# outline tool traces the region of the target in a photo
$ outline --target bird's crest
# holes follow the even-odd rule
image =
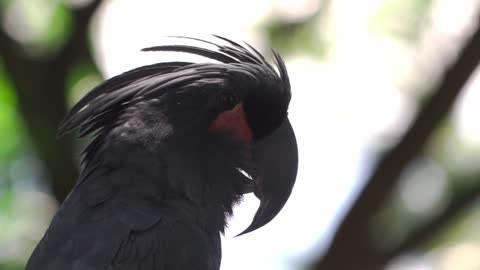
[[[262,81],[262,75],[267,74],[274,77],[283,90],[283,99],[287,106],[291,96],[289,80],[284,62],[277,52],[272,50],[275,63],[275,68],[255,49],[247,43],[243,46],[226,38],[214,35],[226,45],[221,45],[213,42],[195,38],[185,37],[177,37],[201,42],[206,45],[215,45],[216,50],[188,45],[165,45],[146,48],[141,51],[160,51],[181,52],[205,57],[221,63],[166,62],[141,67],[131,70],[107,80],[96,87],[79,101],[69,112],[61,123],[59,130],[59,136],[77,130],[80,137],[93,133],[97,136],[107,129],[111,128],[111,123],[128,107],[140,101],[161,96],[164,92],[202,79],[213,78],[230,78],[234,76],[251,79],[257,83]],[[264,74],[258,74],[259,70]]]

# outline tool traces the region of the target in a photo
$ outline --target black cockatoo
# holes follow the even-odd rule
[[[290,195],[297,173],[297,148],[294,133],[287,117],[287,111],[291,96],[289,80],[284,62],[277,53],[273,52],[275,65],[269,64],[262,55],[248,44],[242,45],[217,35],[220,44],[192,38],[206,46],[169,45],[148,48],[143,51],[173,51],[199,55],[216,61],[205,63],[177,62],[159,63],[138,68],[109,79],[92,90],[71,109],[60,127],[60,134],[78,130],[80,137],[91,133],[94,138],[84,151],[83,168],[77,183],[56,214],[43,238],[28,261],[26,270],[62,270],[125,269],[160,270],[185,269],[208,270],[219,269],[221,258],[220,238],[233,207],[246,193],[253,192],[261,201],[251,225],[241,234],[253,231],[271,221],[282,208]]]

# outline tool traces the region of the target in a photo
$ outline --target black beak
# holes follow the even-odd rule
[[[278,214],[285,204],[290,195],[296,179],[298,163],[298,152],[295,134],[287,117],[279,128],[267,137],[255,143],[254,148],[254,157],[257,163],[258,172],[254,179],[255,183],[255,196],[260,199],[260,205],[249,227],[237,236],[251,232],[263,226],[272,220]]]

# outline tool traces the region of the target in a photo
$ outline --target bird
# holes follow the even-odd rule
[[[177,37],[192,41],[199,45],[161,45],[141,49],[146,53],[160,53],[173,52],[199,56],[207,61],[183,61],[161,62],[136,68],[106,80],[94,88],[72,107],[60,125],[58,135],[76,133],[78,137],[90,136],[91,140],[82,153],[81,169],[76,184],[60,207],[27,263],[26,270],[90,270],[97,269],[120,270],[124,269],[161,270],[185,269],[212,270],[221,269],[221,237],[232,214],[232,207],[240,202],[245,194],[252,193],[261,201],[251,223],[240,235],[249,233],[269,223],[281,210],[289,198],[296,180],[298,163],[298,150],[294,131],[288,117],[288,109],[291,98],[291,87],[285,63],[276,51],[272,50],[272,64],[263,55],[248,43],[239,43],[215,34],[214,41],[192,37]]]

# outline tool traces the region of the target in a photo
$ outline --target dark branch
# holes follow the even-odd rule
[[[476,181],[479,183],[476,186],[471,188],[462,194],[455,197],[443,212],[425,224],[421,226],[408,236],[407,238],[391,251],[387,254],[386,258],[394,258],[399,255],[426,242],[432,236],[436,234],[443,229],[471,205],[474,201],[480,197],[480,181]]]
[[[73,150],[71,138],[65,138],[59,141],[55,141],[57,126],[67,112],[66,101],[66,88],[65,80],[72,67],[80,61],[94,64],[88,40],[88,27],[92,16],[102,1],[96,0],[84,7],[73,11],[73,29],[64,46],[56,53],[45,58],[39,58],[31,57],[24,52],[23,48],[0,29],[0,55],[4,61],[5,68],[15,88],[18,99],[18,107],[31,136],[34,148],[40,159],[44,161],[51,179],[53,193],[60,202],[68,193],[75,181],[77,173],[77,169],[73,160]]]
[[[371,249],[371,254],[376,252],[369,243],[368,232],[368,225],[374,215],[390,196],[394,187],[399,180],[399,175],[408,163],[418,155],[439,123],[446,117],[460,92],[480,61],[480,25],[478,25],[476,31],[466,43],[457,60],[446,72],[437,89],[432,95],[418,114],[416,118],[399,143],[394,147],[381,159],[366,185],[339,227],[336,233],[331,246],[324,258],[317,265],[317,269],[330,269],[337,262],[345,265],[345,257],[356,252],[368,252],[364,249]]]
[[[3,28],[0,25],[0,57],[4,58],[9,56],[10,55],[14,55],[15,49],[15,45],[14,47],[15,42],[4,30],[3,32]],[[0,16],[0,20],[2,18],[1,14]]]
[[[102,0],[94,0],[87,6],[80,9],[76,9],[73,13],[74,27],[67,42],[55,59],[54,63],[57,69],[61,69],[65,67],[69,67],[77,61],[84,59],[93,61],[89,46],[88,33],[89,26],[91,19],[95,12],[102,2]]]
[[[21,70],[23,66],[27,64],[25,59],[22,54],[21,48],[19,43],[18,43],[5,32],[1,24],[0,25],[0,57],[3,62],[5,68],[11,77],[15,76],[17,72]],[[0,23],[3,19],[3,10],[0,10]]]

